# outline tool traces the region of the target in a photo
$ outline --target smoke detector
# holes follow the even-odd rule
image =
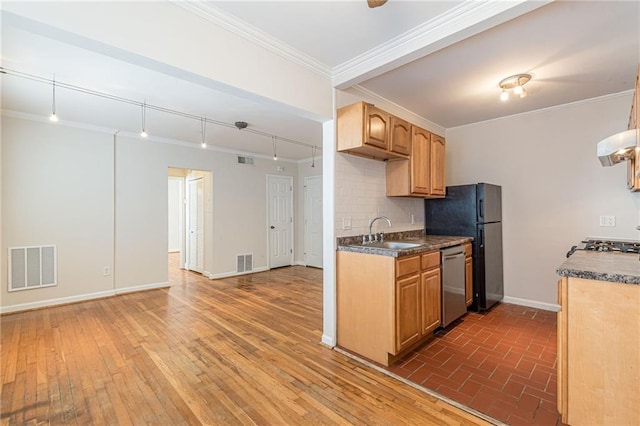
[[[242,121],[238,121],[233,124],[240,130],[247,128],[248,124],[247,122]]]

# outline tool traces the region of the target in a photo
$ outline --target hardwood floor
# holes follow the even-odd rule
[[[473,416],[361,364],[321,344],[322,310],[322,271],[298,266],[234,278],[211,281],[195,274],[170,268],[170,288],[123,295],[104,299],[1,316],[1,336],[2,424],[287,424],[446,424],[455,425],[488,424]]]

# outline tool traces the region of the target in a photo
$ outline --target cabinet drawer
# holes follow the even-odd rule
[[[417,274],[420,270],[420,256],[407,256],[396,259],[396,278],[412,274]]]
[[[421,261],[422,269],[424,270],[432,268],[439,267],[440,263],[440,251],[434,251],[424,254],[423,253],[421,257]]]
[[[465,253],[465,257],[468,257],[472,255],[472,247],[471,243],[465,243],[464,245]]]

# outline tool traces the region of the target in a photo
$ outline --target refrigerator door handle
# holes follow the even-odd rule
[[[485,230],[481,229],[479,231],[479,244],[480,248],[483,248],[484,246],[484,231]]]
[[[480,222],[484,222],[484,199],[482,198],[481,197],[478,201],[478,219]]]

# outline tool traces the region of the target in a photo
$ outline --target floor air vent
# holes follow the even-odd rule
[[[52,286],[57,285],[56,256],[56,247],[52,245],[50,246],[16,247],[9,248],[9,263],[8,261],[9,275],[8,290],[13,291]]]
[[[239,273],[252,271],[252,254],[244,254],[242,255],[238,255],[237,258],[237,272]]]

